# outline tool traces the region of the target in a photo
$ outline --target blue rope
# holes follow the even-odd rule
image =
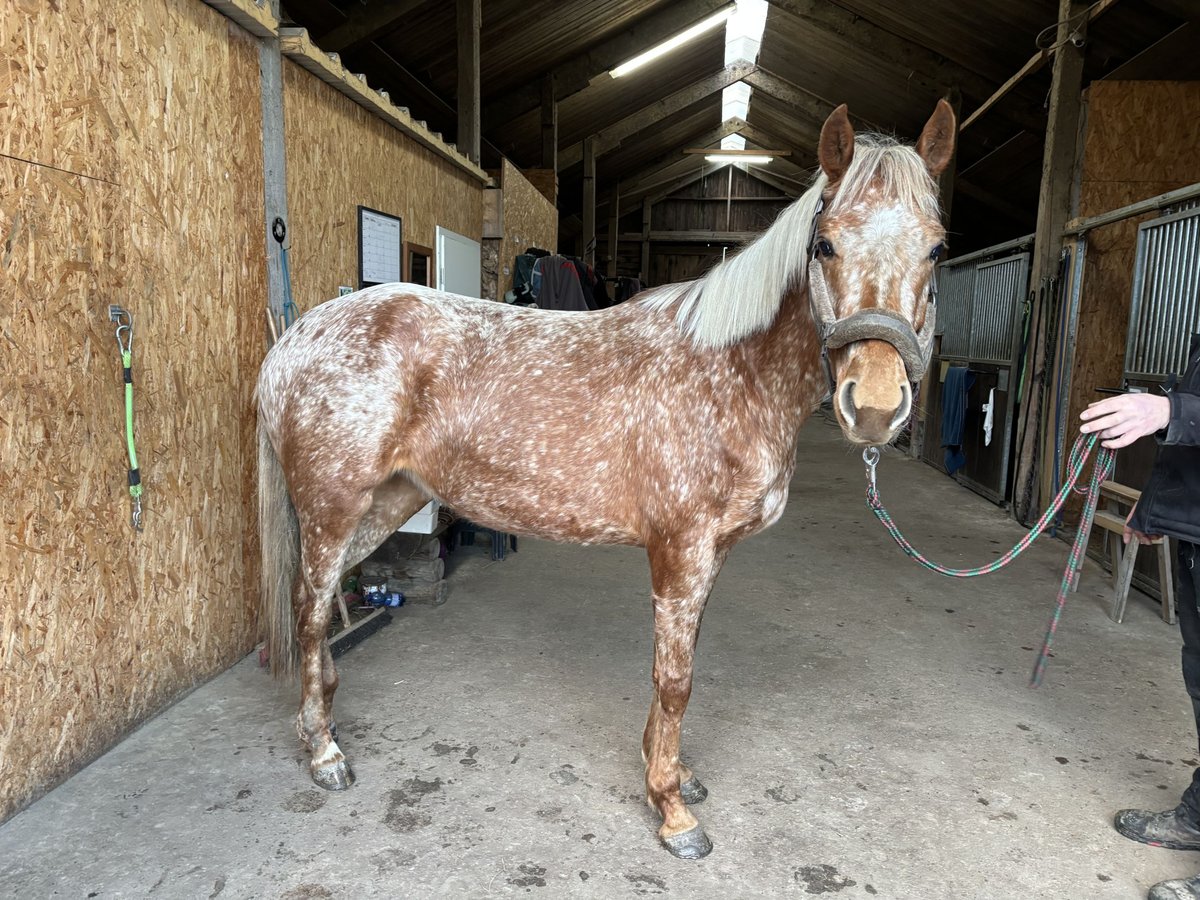
[[[285,298],[283,303],[282,310],[284,317],[284,329],[290,327],[298,317],[298,310],[294,302],[292,292],[287,248],[281,245],[281,259],[284,293]]]

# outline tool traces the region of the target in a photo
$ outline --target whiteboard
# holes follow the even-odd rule
[[[480,297],[482,292],[481,265],[481,248],[480,243],[439,226],[436,230],[436,243],[437,287],[442,290],[475,298]]]
[[[359,257],[360,263],[359,288],[374,284],[389,283],[402,281],[402,231],[400,218],[359,205]]]

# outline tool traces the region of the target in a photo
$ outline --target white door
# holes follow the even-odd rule
[[[481,248],[479,243],[442,227],[438,226],[436,230],[436,249],[437,289],[474,298],[481,297]]]

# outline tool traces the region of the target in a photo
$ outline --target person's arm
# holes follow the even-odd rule
[[[1169,421],[1165,435],[1162,440],[1164,444],[1176,444],[1195,447],[1200,445],[1200,394],[1174,391],[1167,396],[1169,403]]]
[[[1113,449],[1125,447],[1141,437],[1166,429],[1169,437],[1175,421],[1176,406],[1175,398],[1186,397],[1195,403],[1200,403],[1200,396],[1175,394],[1160,396],[1143,393],[1127,393],[1107,398],[1091,404],[1080,414],[1084,424],[1079,428],[1083,434],[1098,432],[1103,447]],[[1190,415],[1192,443],[1198,442],[1200,410],[1193,404]],[[1177,435],[1168,443],[1190,443]]]

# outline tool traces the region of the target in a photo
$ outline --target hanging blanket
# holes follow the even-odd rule
[[[966,464],[966,457],[962,447],[965,415],[967,406],[967,393],[975,378],[966,366],[953,366],[948,369],[942,392],[941,446],[945,448],[944,463],[947,473],[952,475]]]

